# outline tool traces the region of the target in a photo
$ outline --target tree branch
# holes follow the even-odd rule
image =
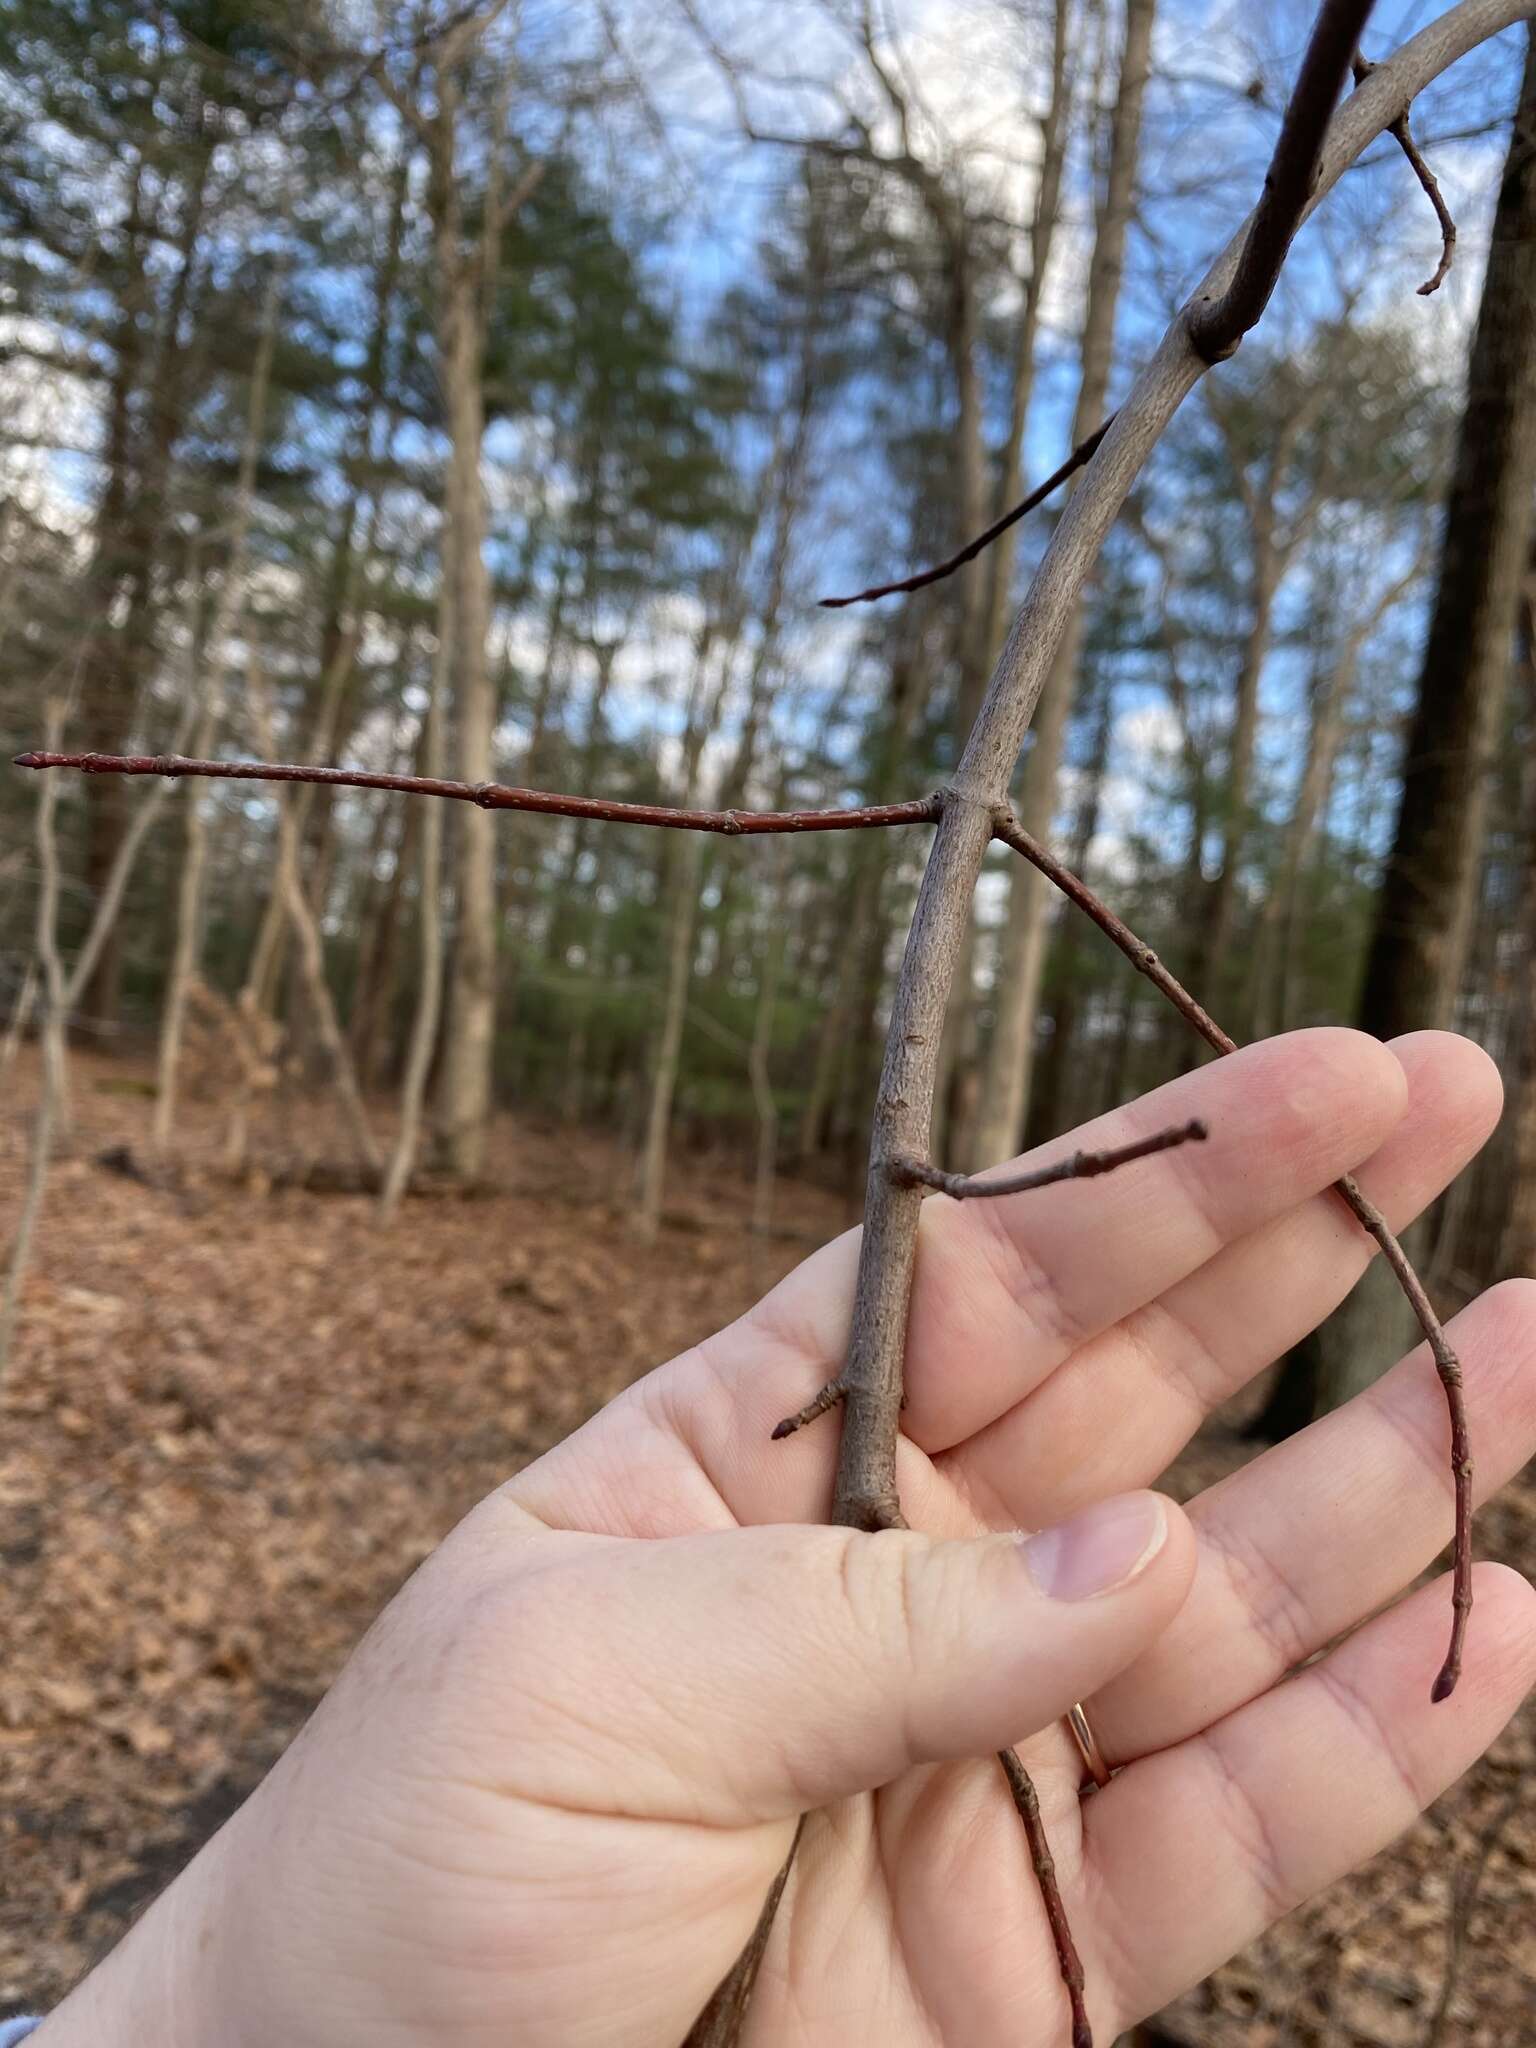
[[[91,774],[309,783],[387,790],[472,803],[480,808],[572,817],[732,836],[763,836],[788,833],[877,828],[937,822],[944,804],[940,794],[895,803],[822,810],[767,812],[678,808],[587,797],[503,785],[312,765],[191,759],[180,756],[114,756],[88,752],[62,753],[43,750],[14,756],[14,766],[37,770],[68,768]]]
[[[1035,1875],[1044,1901],[1070,2008],[1072,2048],[1093,2048],[1093,2037],[1086,2007],[1084,1971],[1061,1899],[1059,1883],[1034,1784],[1015,1751],[1007,1748],[997,1754],[1016,1808],[1023,1825]]]
[[[1006,1196],[1032,1191],[1066,1181],[1098,1177],[1134,1162],[1194,1142],[1204,1142],[1210,1133],[1202,1121],[1192,1120],[1183,1125],[1168,1129],[1115,1149],[1097,1152],[1078,1151],[1045,1167],[997,1178],[948,1172],[921,1160],[896,1159],[890,1163],[890,1172],[899,1182],[938,1190],[957,1200]]]
[[[1350,1174],[1335,1183],[1336,1191],[1381,1250],[1411,1306],[1426,1339],[1445,1392],[1451,1432],[1450,1458],[1455,1505],[1452,1632],[1446,1658],[1432,1686],[1431,1697],[1437,1703],[1452,1695],[1460,1675],[1467,1622],[1471,1609],[1473,1470],[1465,1406],[1462,1369],[1413,1265],[1376,1205],[1368,1199]],[[1145,943],[1085,883],[1050,854],[1010,812],[999,819],[994,836],[1030,862],[1103,931],[1139,972],[1149,979],[1217,1053],[1224,1056],[1238,1050],[1236,1041],[1223,1031]]]
[[[1324,0],[1290,97],[1260,199],[1250,219],[1230,281],[1219,297],[1199,296],[1187,322],[1190,341],[1205,362],[1213,365],[1229,356],[1262,315],[1277,282],[1287,252],[1316,194],[1322,149],[1334,109],[1349,73],[1373,0]]]
[[[1409,114],[1405,111],[1391,125],[1390,130],[1435,212],[1442,236],[1442,252],[1438,265],[1429,279],[1417,288],[1417,296],[1428,296],[1437,291],[1452,267],[1457,239],[1457,228],[1439,184],[1412,135]],[[1352,74],[1357,87],[1378,68],[1357,51],[1352,62]]]
[[[1325,75],[1310,80],[1306,105],[1296,112],[1306,78],[1305,69],[1291,101],[1295,122],[1288,118],[1267,177],[1265,197],[1253,217],[1244,257],[1253,252],[1248,277],[1235,277],[1220,305],[1210,306],[1196,317],[1209,325],[1210,339],[1204,339],[1191,318],[1191,338],[1212,363],[1229,354],[1262,313],[1315,182],[1317,162],[1328,117],[1344,78],[1342,70],[1330,98]],[[1052,493],[1091,458],[1114,420],[1112,414],[1034,491],[946,561],[908,577],[845,596],[818,600],[824,608],[840,608],[919,590],[958,572]],[[1433,276],[1418,288],[1419,296],[1436,292],[1451,268],[1458,231],[1440,188],[1412,135],[1406,110],[1389,127],[1434,208],[1442,230],[1443,256]],[[1380,68],[1354,53],[1349,65],[1357,85]],[[1245,324],[1223,346],[1217,347],[1227,323],[1241,316]],[[1362,20],[1373,0],[1352,0]],[[1277,175],[1282,179],[1284,205],[1275,196]],[[1301,162],[1309,135],[1313,155]],[[1245,296],[1239,303],[1232,299],[1241,282]],[[1265,268],[1272,264],[1273,273],[1264,284]],[[1348,11],[1343,6],[1330,10],[1342,16]],[[1288,209],[1297,215],[1287,228]]]
[[[956,573],[1049,496],[1091,459],[1115,419],[1113,414],[1073,450],[1064,463],[1026,497],[946,561],[898,581],[869,588],[849,596],[823,598],[818,601],[823,608],[835,609],[872,601],[891,595],[913,592]]]

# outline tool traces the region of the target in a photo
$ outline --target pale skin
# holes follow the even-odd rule
[[[1347,1031],[1297,1033],[1205,1068],[1080,1134],[1099,1148],[1199,1115],[1212,1138],[1100,1181],[987,1203],[925,1205],[910,1329],[901,1493],[914,1534],[853,1535],[825,1528],[837,1434],[830,1419],[777,1446],[768,1431],[835,1370],[848,1315],[854,1241],[827,1246],[732,1328],[653,1373],[470,1515],[392,1603],[282,1764],[123,1944],[41,2027],[38,2048],[585,2048],[674,2048],[745,1940],[801,1811],[813,1811],[765,1963],[747,2035],[759,2047],[1061,2048],[1066,2003],[1018,1823],[990,1750],[1015,1741],[1037,1780],[1103,2043],[1391,1840],[1490,1743],[1536,1679],[1536,1596],[1513,1571],[1480,1565],[1466,1671],[1450,1703],[1429,1702],[1451,1612],[1444,1578],[1400,1598],[1451,1530],[1443,1398],[1422,1351],[1359,1400],[1181,1509],[1144,1492],[1208,1413],[1332,1309],[1365,1264],[1369,1245],[1327,1186],[1349,1168],[1401,1228],[1463,1167],[1497,1119],[1497,1076],[1465,1041],[1424,1033],[1386,1049]],[[1483,1498],[1536,1452],[1536,1284],[1498,1287],[1456,1319]],[[1084,1699],[1118,1776],[1090,1798],[1058,1716]]]

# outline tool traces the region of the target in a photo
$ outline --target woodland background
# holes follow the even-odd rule
[[[1174,0],[536,0],[462,8],[252,0],[5,0],[0,7],[0,735],[8,753],[39,745],[342,762],[640,801],[777,808],[892,801],[945,779],[1053,514],[1046,508],[956,576],[866,607],[816,605],[951,554],[1094,428],[1259,183],[1311,10]],[[0,1194],[12,1273],[3,1313],[0,2005],[55,1996],[261,1772],[391,1588],[470,1501],[650,1363],[722,1319],[857,1210],[884,1013],[926,835],[873,832],[743,843],[307,787],[32,778],[0,776]],[[1536,122],[1536,71],[1521,33],[1484,47],[1415,107],[1414,125],[1460,228],[1454,268],[1430,298],[1441,234],[1394,144],[1375,147],[1303,235],[1261,329],[1182,411],[1119,525],[1036,720],[1019,806],[1239,1037],[1339,1019],[1379,1032],[1454,1023],[1490,1048],[1509,1087],[1504,1126],[1415,1246],[1445,1309],[1536,1260],[1536,571],[1512,600],[1495,663],[1426,661],[1431,606],[1465,566],[1446,522],[1491,225],[1517,103]],[[1536,1828],[1515,1799],[1536,1742],[1529,1715],[1405,1846],[1197,1992],[1163,2023],[1182,2042],[1513,2043],[1536,1999]],[[984,877],[946,1040],[937,1157],[968,1169],[1050,1136],[1190,1064],[1182,1026],[1112,950],[1005,853]],[[1192,1488],[1387,1362],[1409,1333],[1365,1299],[1191,1451],[1170,1483]],[[1536,481],[1536,386],[1528,379],[1508,433],[1472,461],[1529,508]],[[1526,1479],[1480,1525],[1489,1551],[1536,1564],[1536,1486]],[[1393,0],[1372,21],[1378,55],[1435,11]],[[1536,283],[1489,316],[1536,348]]]

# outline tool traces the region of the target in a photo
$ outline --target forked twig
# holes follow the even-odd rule
[[[1451,1432],[1451,1464],[1455,1501],[1451,1637],[1446,1658],[1432,1685],[1431,1697],[1436,1703],[1451,1697],[1460,1676],[1467,1623],[1471,1609],[1473,1469],[1466,1415],[1462,1368],[1413,1265],[1379,1209],[1366,1197],[1352,1175],[1346,1175],[1334,1184],[1338,1194],[1381,1250],[1411,1306],[1430,1349],[1445,1393]],[[1065,897],[1086,914],[1124,955],[1165,996],[1202,1038],[1223,1056],[1238,1050],[1236,1041],[1223,1031],[1147,945],[1078,877],[1027,832],[1011,808],[999,817],[994,835],[1042,872]]]
[[[960,954],[965,917],[988,846],[995,835],[1033,859],[1031,848],[998,811],[1067,623],[1129,488],[1179,407],[1211,365],[1229,355],[1263,313],[1294,233],[1346,167],[1426,82],[1521,12],[1520,0],[1463,0],[1392,59],[1334,116],[1371,0],[1322,0],[1258,205],[1173,321],[1099,445],[1051,540],[967,739],[949,792],[909,804],[815,813],[694,812],[413,778],[220,763],[106,762],[99,756],[22,756],[23,765],[267,779],[332,781],[468,800],[490,809],[537,811],[737,835],[923,822],[937,825],[895,991],[875,1117],[874,1147],[841,1404],[844,1410],[832,1515],[840,1526],[871,1530],[902,1526],[895,1477],[910,1291],[922,1187],[896,1181],[887,1162],[927,1151],[944,1011]],[[1005,1755],[1002,1765],[1024,1822],[1072,2015],[1074,2048],[1091,2048],[1081,1969],[1027,1774]],[[1234,1046],[1151,955],[1080,883],[1069,893],[1223,1053]],[[765,1909],[753,1947],[726,1982],[750,1984],[772,1918]],[[1443,1698],[1455,1683],[1466,1605],[1458,1605],[1452,1651],[1435,1692]],[[1460,1414],[1460,1376],[1447,1346],[1442,1374],[1454,1418]],[[1385,1250],[1362,1196],[1345,1180],[1340,1192]],[[1458,1575],[1470,1548],[1459,1527],[1470,1488],[1458,1472]],[[730,2016],[711,2040],[734,2039]]]

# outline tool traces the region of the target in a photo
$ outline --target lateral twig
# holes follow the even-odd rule
[[[485,782],[481,783],[308,764],[205,760],[178,756],[117,756],[87,752],[28,751],[13,758],[15,766],[37,770],[68,768],[89,774],[308,783],[387,790],[472,803],[483,809],[555,815],[736,836],[877,828],[936,822],[943,806],[938,794],[896,803],[830,809],[777,812],[689,809],[580,796]]]
[[[1015,1195],[1073,1180],[1098,1177],[1145,1158],[1209,1137],[1206,1125],[1197,1119],[1116,1148],[1093,1152],[1080,1150],[1047,1166],[1008,1176],[990,1178],[949,1172],[916,1157],[898,1153],[887,1160],[886,1175],[893,1187],[904,1189],[931,1188],[958,1200]],[[808,1404],[778,1423],[770,1434],[777,1442],[797,1432],[844,1402],[848,1388],[847,1378],[841,1374],[825,1384]]]
[[[1081,443],[1053,473],[1011,509],[944,562],[895,582],[871,587],[848,596],[822,598],[818,601],[822,608],[835,609],[873,601],[889,596],[913,592],[951,576],[981,553],[1011,527],[1039,505],[1092,458],[1116,417],[1112,414]]]
[[[1379,1209],[1366,1197],[1352,1175],[1346,1175],[1334,1184],[1343,1201],[1381,1250],[1411,1306],[1430,1349],[1445,1393],[1451,1432],[1451,1465],[1455,1502],[1451,1636],[1446,1658],[1433,1684],[1430,1697],[1437,1703],[1451,1696],[1460,1676],[1467,1623],[1471,1608],[1473,1469],[1466,1415],[1462,1368],[1414,1267]],[[1139,972],[1152,982],[1203,1039],[1223,1056],[1237,1050],[1237,1044],[1211,1017],[1146,944],[1092,890],[1027,831],[1010,808],[999,814],[994,835],[1033,865],[1096,924]]]
[[[1207,1127],[1198,1118],[1118,1148],[1095,1152],[1080,1150],[1053,1164],[1014,1175],[994,1178],[953,1173],[916,1159],[898,1158],[891,1161],[890,1172],[901,1182],[931,1187],[957,1199],[1006,1196],[1031,1191],[1065,1181],[1097,1177],[1131,1163],[1208,1137]]]
[[[1417,296],[1428,296],[1437,291],[1452,267],[1457,239],[1457,228],[1440,186],[1411,132],[1410,115],[1406,110],[1391,124],[1390,131],[1434,210],[1442,238],[1442,252],[1436,269],[1427,281],[1417,287]],[[1351,63],[1355,84],[1363,83],[1378,67],[1357,52]]]

